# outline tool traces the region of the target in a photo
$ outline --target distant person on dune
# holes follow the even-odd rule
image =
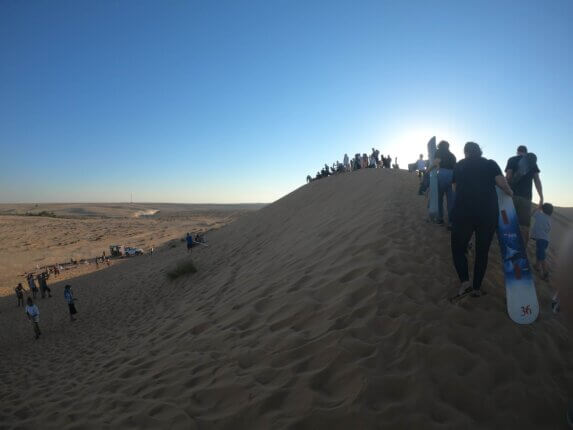
[[[187,247],[187,251],[188,253],[191,249],[193,245],[193,238],[191,234],[189,233],[187,233],[186,239]]]
[[[38,291],[38,289],[35,283],[34,276],[31,272],[27,277],[27,281],[33,298],[35,299]]]
[[[461,284],[459,294],[464,293],[470,287],[468,265],[466,253],[471,236],[475,233],[475,255],[472,296],[477,297],[481,295],[481,284],[487,268],[489,248],[498,224],[498,205],[495,185],[499,186],[506,194],[512,197],[513,193],[496,162],[482,157],[482,152],[478,144],[473,142],[467,142],[464,148],[465,158],[456,164],[453,174],[453,181],[455,185],[456,197],[452,213],[452,221],[451,246],[453,262]]]
[[[513,200],[519,222],[523,240],[526,248],[529,241],[529,231],[531,216],[532,188],[532,183],[534,183],[539,197],[539,208],[543,205],[544,201],[541,181],[539,175],[540,171],[537,164],[537,158],[535,154],[529,153],[526,146],[522,145],[517,148],[517,155],[509,159],[505,170],[507,179],[514,193]]]
[[[419,158],[416,163],[416,167],[419,179],[420,179],[420,183],[422,181],[422,177],[424,174],[426,169],[426,165],[424,160],[423,158],[423,154],[420,154]]]
[[[74,315],[78,313],[75,307],[75,301],[72,290],[70,285],[66,285],[64,289],[64,297],[68,305],[69,312],[70,316],[70,321],[75,321],[75,319]]]
[[[39,310],[37,306],[33,302],[32,298],[28,297],[27,301],[27,305],[25,309],[26,310],[26,314],[28,318],[32,323],[36,339],[38,339],[41,333],[39,325]]]
[[[51,290],[48,285],[47,283],[47,279],[48,275],[45,271],[37,275],[37,277],[40,289],[41,295],[42,298],[46,298],[46,292],[51,299],[51,294]]]
[[[355,154],[354,163],[354,170],[357,170],[361,168],[361,157],[359,153],[357,153]]]
[[[444,224],[443,201],[444,194],[446,197],[446,201],[448,213],[449,226],[451,227],[451,211],[453,207],[455,195],[452,186],[453,171],[456,164],[456,158],[454,154],[449,151],[449,143],[446,141],[441,141],[438,145],[434,158],[433,164],[429,166],[428,173],[433,170],[438,170],[438,208],[439,212],[437,224]]]
[[[21,283],[18,283],[17,287],[15,287],[15,291],[17,298],[17,307],[24,306],[24,291],[23,287]]]

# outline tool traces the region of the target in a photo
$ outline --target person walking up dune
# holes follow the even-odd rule
[[[451,228],[451,211],[453,207],[455,197],[452,186],[452,181],[453,171],[457,161],[455,155],[449,151],[449,143],[446,141],[441,141],[438,145],[433,164],[428,169],[428,173],[432,170],[438,170],[438,207],[439,213],[437,222],[440,224],[444,224],[443,203],[443,197],[446,196],[446,201],[448,213],[449,225]]]
[[[451,247],[453,262],[461,284],[458,294],[462,294],[470,287],[468,265],[466,253],[470,239],[474,233],[476,238],[472,296],[480,297],[481,293],[481,284],[487,268],[489,248],[498,224],[498,204],[496,190],[496,184],[507,194],[512,197],[513,193],[496,162],[482,157],[482,152],[478,144],[473,142],[467,142],[464,148],[465,158],[456,164],[453,174],[453,181],[455,185],[456,197],[452,213],[452,220]]]
[[[72,290],[70,285],[66,285],[64,289],[64,297],[68,305],[70,316],[70,321],[75,321],[75,317],[74,316],[77,312],[76,308],[75,307],[75,301]]]
[[[507,180],[511,187],[514,193],[513,200],[519,222],[521,232],[523,241],[526,248],[529,242],[529,230],[531,219],[532,185],[534,182],[539,198],[539,207],[542,207],[544,201],[541,181],[539,175],[540,171],[537,164],[537,158],[535,154],[529,153],[526,146],[522,145],[517,148],[517,155],[508,159],[507,165],[505,170]]]
[[[27,281],[33,298],[35,299],[38,291],[38,289],[35,283],[34,277],[32,273],[29,273],[27,277]]]
[[[46,292],[51,299],[51,294],[51,290],[48,285],[47,282],[48,273],[44,272],[38,275],[37,279],[40,287],[41,297],[45,298],[46,294]]]
[[[21,307],[20,306],[24,307],[24,291],[23,287],[21,283],[18,283],[17,287],[15,287],[15,291],[17,298],[17,307]]]
[[[28,318],[32,323],[36,339],[38,339],[41,334],[39,323],[39,317],[40,313],[38,308],[33,302],[32,298],[28,297],[27,301],[27,305],[25,309],[26,310],[26,314]]]

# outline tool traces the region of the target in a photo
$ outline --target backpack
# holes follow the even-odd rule
[[[525,177],[526,177],[533,168],[537,162],[537,158],[535,154],[531,153],[527,153],[520,158],[517,164],[517,169],[514,170],[513,175],[511,179],[511,184],[515,186]]]

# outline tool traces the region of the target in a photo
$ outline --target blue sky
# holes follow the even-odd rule
[[[464,142],[473,140],[481,144],[486,157],[496,159],[502,168],[520,143],[537,154],[547,201],[573,207],[573,78],[573,1],[269,1],[32,1],[1,0],[0,5],[0,202],[128,201],[132,191],[136,202],[271,202],[298,187],[325,163],[375,147],[397,158],[402,167],[416,159],[432,135],[449,140],[456,155],[461,156]]]

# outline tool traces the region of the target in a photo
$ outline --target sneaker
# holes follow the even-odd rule
[[[470,281],[464,281],[466,282],[462,282],[461,286],[459,287],[458,294],[460,296],[465,294],[469,292],[470,289],[471,291],[471,286]]]
[[[474,289],[471,293],[471,297],[477,298],[482,296],[482,292],[478,289]]]

